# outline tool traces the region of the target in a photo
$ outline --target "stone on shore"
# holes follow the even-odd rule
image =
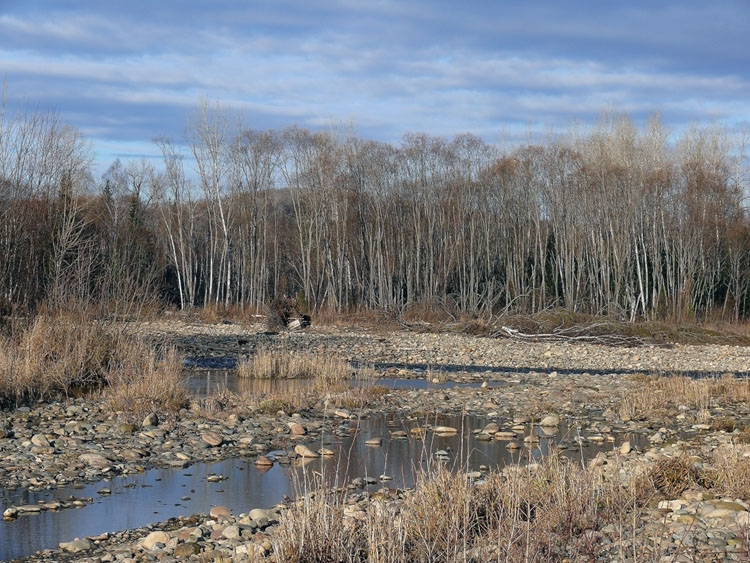
[[[204,442],[210,446],[215,447],[219,446],[223,443],[223,439],[218,433],[211,431],[206,431],[201,434],[201,438]]]
[[[161,544],[166,545],[171,539],[169,534],[163,531],[154,531],[147,535],[141,542],[142,547],[147,550],[151,550],[158,546],[156,544]]]
[[[295,453],[300,456],[304,458],[316,458],[320,456],[310,449],[306,445],[298,444],[294,449]]]

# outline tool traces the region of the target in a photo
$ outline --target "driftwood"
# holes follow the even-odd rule
[[[610,326],[608,323],[595,323],[590,325],[558,328],[549,333],[525,333],[507,326],[501,326],[499,331],[494,332],[491,336],[496,337],[505,335],[510,338],[535,342],[581,342],[614,346],[624,346],[633,347],[647,345],[644,340],[635,336],[612,334],[594,334],[590,332]]]

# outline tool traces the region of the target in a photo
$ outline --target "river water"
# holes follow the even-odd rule
[[[205,513],[214,505],[227,505],[237,514],[258,507],[267,508],[304,490],[311,474],[323,475],[328,485],[345,485],[355,478],[389,476],[392,480],[368,485],[372,490],[383,486],[399,488],[413,486],[417,471],[437,462],[435,454],[441,450],[447,454],[445,463],[452,467],[477,471],[482,464],[493,469],[521,459],[540,458],[563,440],[569,445],[578,432],[576,428],[561,425],[556,434],[548,436],[543,429],[528,427],[525,434],[533,432],[540,436],[540,443],[511,452],[502,441],[485,442],[476,439],[474,431],[483,427],[490,420],[472,416],[442,416],[428,420],[408,420],[391,416],[376,416],[351,423],[350,427],[337,436],[325,434],[316,442],[307,444],[314,451],[324,446],[335,451],[335,456],[307,461],[304,465],[289,464],[283,451],[271,453],[281,462],[266,471],[256,468],[252,457],[231,459],[213,463],[199,463],[184,469],[156,469],[78,488],[69,487],[37,492],[25,490],[0,490],[0,503],[4,507],[75,497],[93,497],[94,502],[83,507],[20,517],[13,521],[0,523],[0,560],[23,557],[41,549],[56,547],[62,541],[141,526],[175,516]],[[256,382],[240,381],[223,372],[193,376],[187,384],[198,395],[224,388],[242,392],[265,393],[292,389],[304,383],[292,381]],[[575,459],[587,459],[626,440],[636,444],[643,442],[643,435],[618,435],[614,443],[606,443],[600,446],[571,447],[563,453]],[[450,425],[460,430],[453,436],[441,436],[428,432],[422,440],[410,436],[409,431],[413,426]],[[422,380],[377,381],[382,384],[401,385],[409,388],[440,387]],[[382,447],[372,447],[365,444],[366,439],[382,437]],[[405,439],[390,438],[394,431],[406,431],[409,437]],[[221,482],[207,482],[211,474],[225,476]],[[98,493],[106,486],[112,494]]]

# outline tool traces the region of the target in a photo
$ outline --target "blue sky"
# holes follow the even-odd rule
[[[489,1],[481,2],[378,0],[305,1],[281,0],[264,2],[167,0],[88,1],[0,0],[0,73],[6,75],[10,107],[29,102],[33,107],[52,108],[91,139],[101,171],[114,159],[158,154],[150,139],[163,135],[181,139],[186,118],[204,96],[243,113],[246,125],[260,129],[297,125],[314,129],[352,125],[360,136],[396,143],[408,131],[447,136],[470,131],[490,142],[512,141],[568,127],[572,121],[591,123],[605,110],[625,111],[639,122],[655,111],[676,132],[689,123],[721,122],[733,131],[750,121],[750,0],[682,1]]]

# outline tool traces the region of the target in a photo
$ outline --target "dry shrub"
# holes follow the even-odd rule
[[[337,311],[332,308],[324,308],[315,312],[315,325],[320,326],[355,327],[359,328],[366,327],[373,329],[397,329],[401,327],[393,315],[386,310],[366,309],[346,311]]]
[[[620,416],[636,420],[643,420],[662,413],[666,409],[683,405],[698,411],[717,405],[750,401],[750,380],[737,378],[729,374],[719,378],[693,378],[681,376],[667,376],[641,377],[637,378],[638,388],[629,389],[623,394],[620,404]]]
[[[366,533],[364,528],[345,518],[346,501],[344,495],[334,491],[322,489],[305,495],[288,510],[282,511],[277,529],[272,538],[274,561],[286,563],[316,563],[346,561],[365,561],[363,550],[366,544]]]
[[[685,455],[681,455],[676,457],[662,459],[656,462],[649,475],[653,487],[668,498],[676,498],[683,492],[690,487],[698,483],[700,479],[700,475],[689,456]]]
[[[352,371],[351,366],[345,361],[334,356],[301,352],[279,351],[260,349],[252,358],[239,364],[237,369],[239,377],[278,379],[303,379],[314,378],[317,385],[324,387],[333,387],[346,380]]]
[[[113,410],[126,412],[138,416],[155,411],[175,411],[189,405],[189,395],[182,382],[183,358],[173,349],[168,349],[161,359],[157,359],[156,353],[141,342],[132,343],[133,356],[107,375],[108,386],[104,392],[104,397]]]
[[[106,393],[107,399],[116,409],[139,413],[148,410],[174,409],[186,404],[187,393],[181,382],[182,360],[174,351],[169,351],[158,362],[154,353],[147,344],[126,333],[117,325],[93,319],[88,312],[64,312],[39,314],[28,327],[18,329],[0,342],[0,406],[47,399],[58,393],[68,394],[76,389],[85,391],[110,386]]]
[[[406,322],[422,322],[432,324],[456,321],[458,314],[457,308],[453,302],[436,299],[426,299],[419,301],[410,303],[401,316],[401,319]]]
[[[221,318],[221,314],[217,307],[212,305],[208,305],[200,309],[198,313],[200,318],[202,322],[209,324],[216,324],[220,322]]]
[[[283,411],[286,413],[294,413],[309,407],[311,403],[306,393],[286,393],[282,394],[274,394],[264,398],[257,404],[258,411],[264,414],[275,414],[279,411]]]
[[[55,315],[39,315],[28,327],[20,329],[0,342],[0,401],[8,404],[48,398],[55,393],[67,394],[75,387],[90,387],[102,384],[123,350],[129,339],[112,325],[92,320],[84,313],[77,314],[68,312]]]
[[[737,420],[733,418],[725,417],[721,417],[712,420],[711,425],[712,430],[722,431],[730,433],[734,431],[738,426]]]
[[[280,524],[273,537],[275,560],[287,562],[358,561],[396,562],[406,561],[550,561],[569,557],[575,560],[589,560],[600,553],[598,528],[602,525],[622,517],[612,506],[641,508],[633,489],[606,481],[596,471],[583,468],[556,455],[551,455],[535,466],[509,466],[501,473],[490,473],[483,484],[474,483],[465,473],[454,473],[437,464],[420,475],[414,490],[406,492],[404,501],[372,500],[359,517],[353,517],[342,492],[335,490],[323,490],[307,495],[281,514]]]
[[[704,472],[702,477],[707,485],[715,495],[746,499],[750,498],[750,451],[747,447],[736,444],[728,444],[721,447],[714,452],[711,468]]]

